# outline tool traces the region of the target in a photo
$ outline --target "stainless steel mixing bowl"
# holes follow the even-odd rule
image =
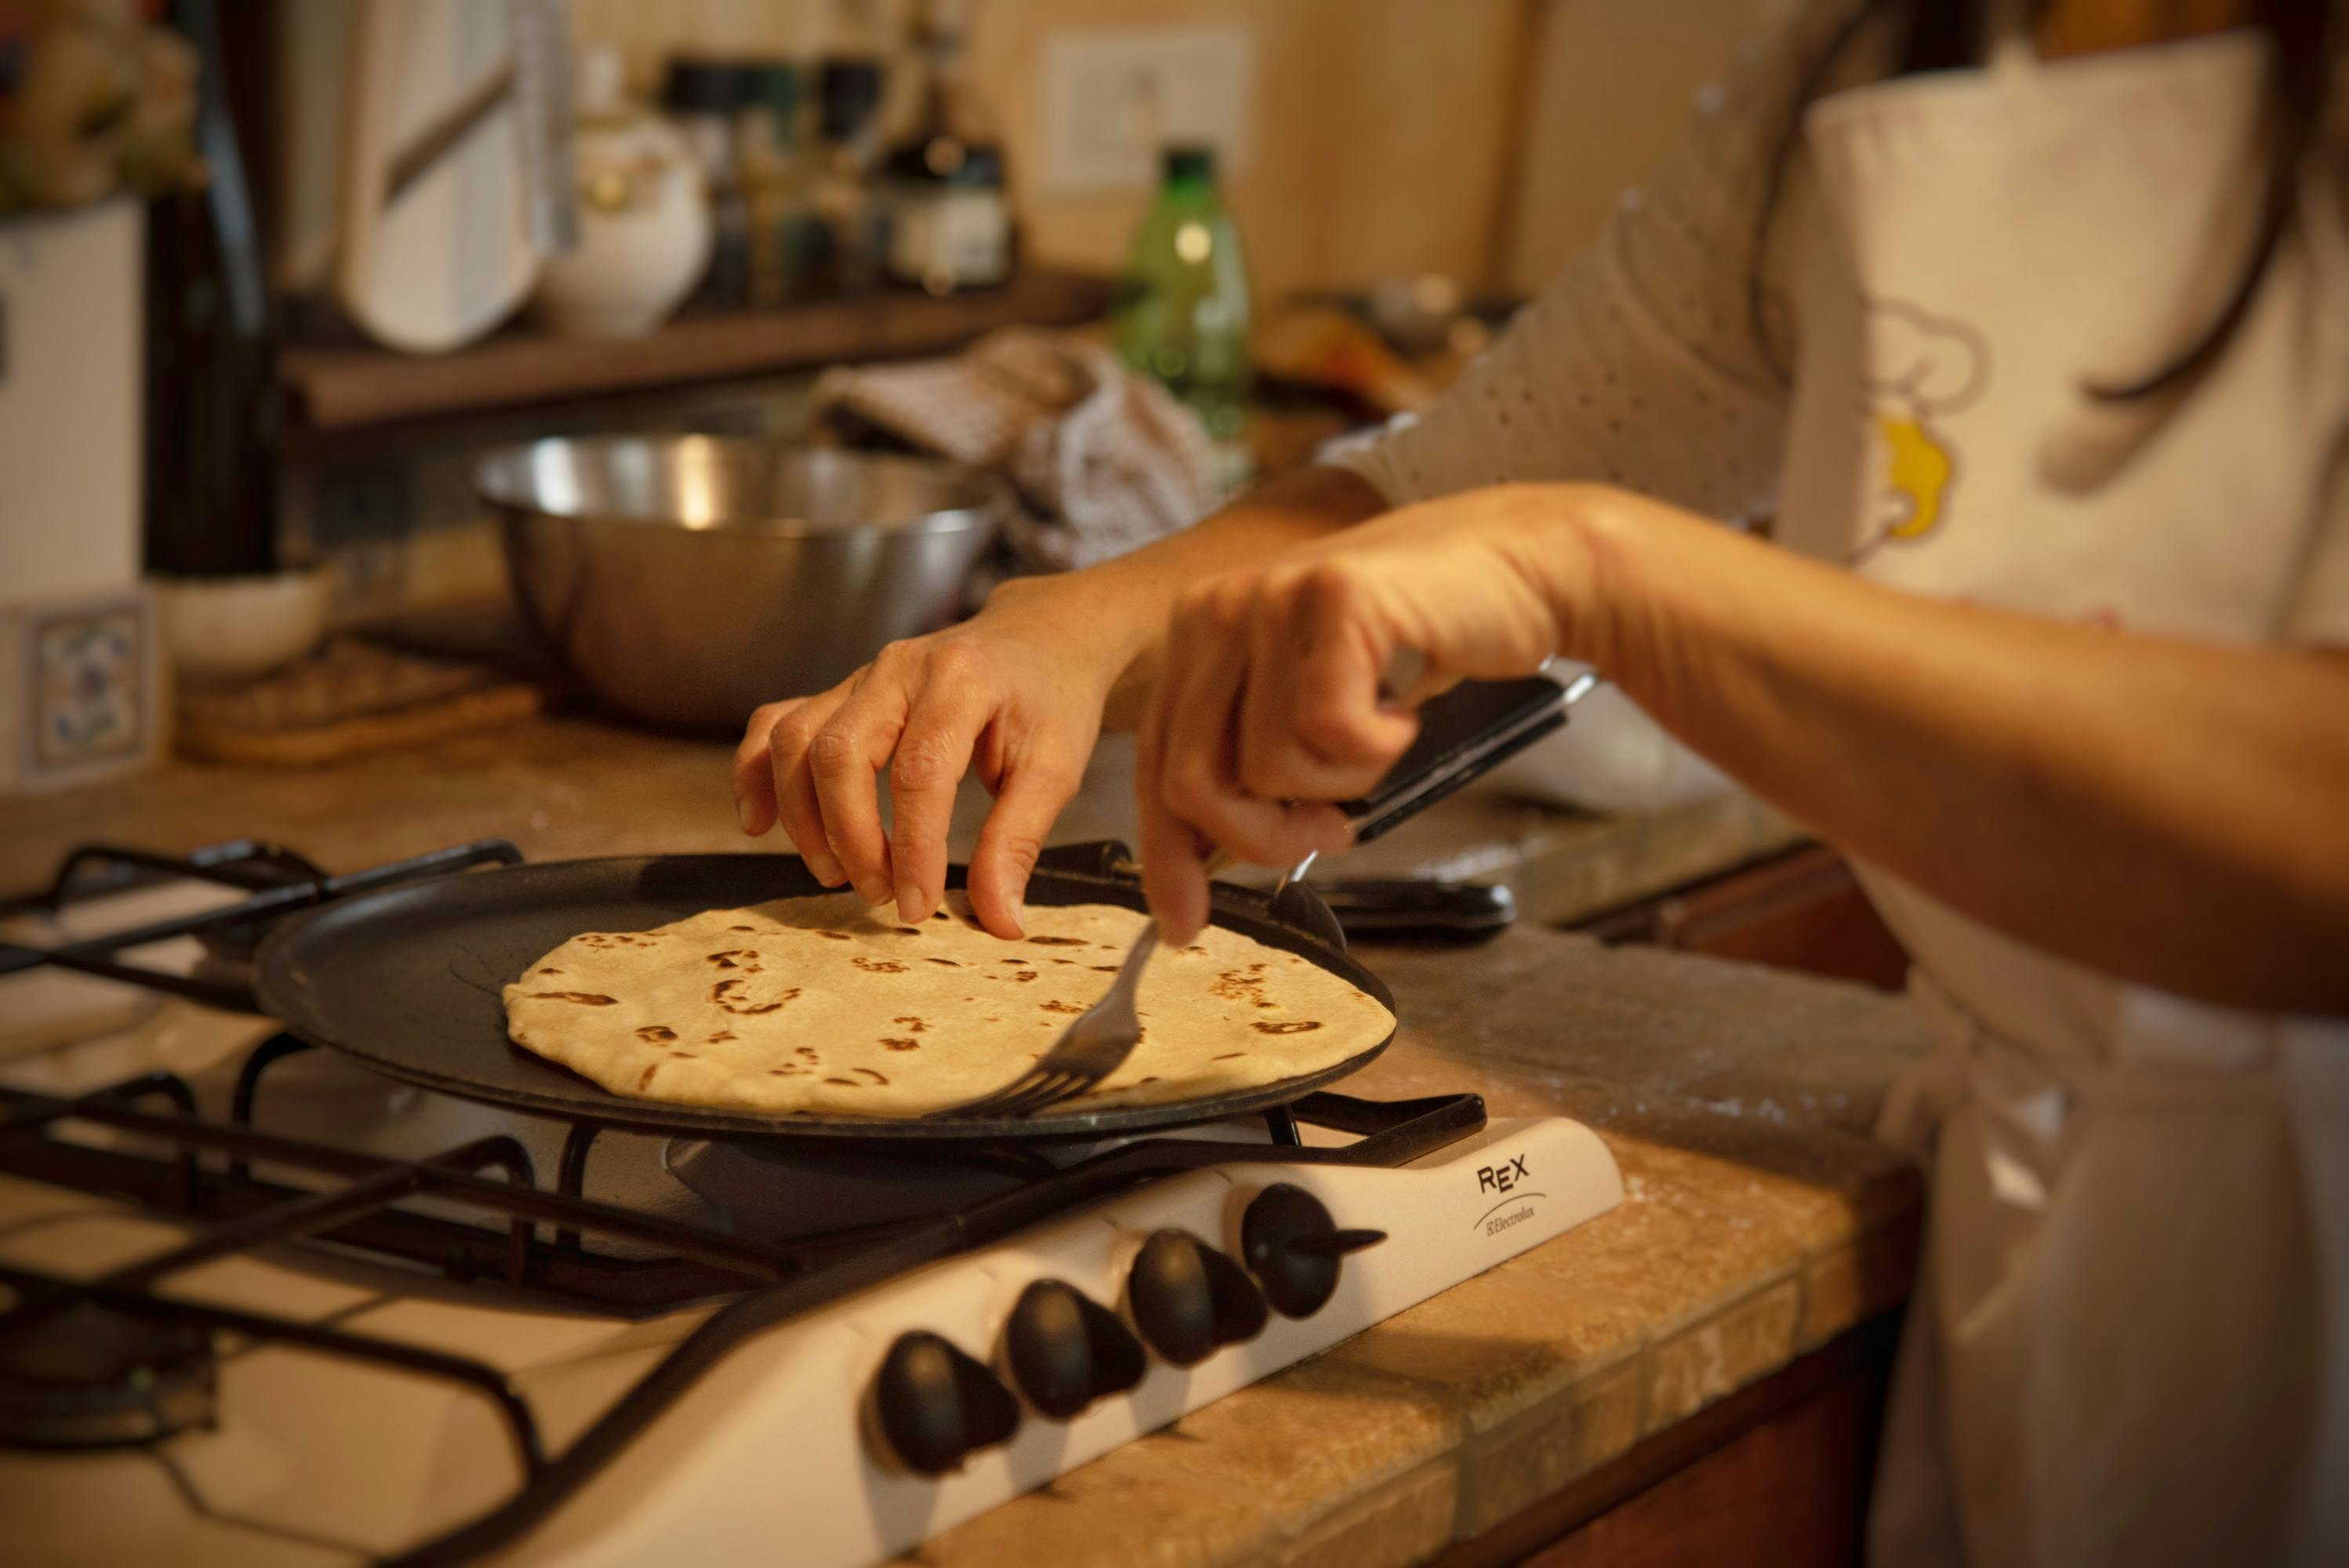
[[[1005,491],[990,477],[939,461],[699,436],[551,438],[491,454],[476,471],[479,493],[499,511],[512,587],[524,615],[599,697],[623,712],[657,724],[737,729],[759,703],[825,690],[870,659],[885,643],[932,628],[951,613],[966,578],[999,521]]]

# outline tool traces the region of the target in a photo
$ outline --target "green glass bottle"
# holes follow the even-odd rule
[[[1120,294],[1115,325],[1118,354],[1128,366],[1158,379],[1195,412],[1225,457],[1228,480],[1245,476],[1245,403],[1252,374],[1249,343],[1250,306],[1244,256],[1236,227],[1216,194],[1212,150],[1177,146],[1165,153],[1164,181],[1138,232]]]

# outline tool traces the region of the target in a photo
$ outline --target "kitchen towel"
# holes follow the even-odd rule
[[[1191,524],[1216,504],[1215,453],[1196,418],[1157,383],[1126,371],[1106,348],[1072,335],[1008,327],[990,334],[956,357],[898,365],[834,368],[821,377],[812,393],[817,425],[853,434],[876,430],[923,450],[1005,476],[1022,503],[1006,521],[1005,536],[1020,568],[1030,572],[1078,569],[1126,552]]]

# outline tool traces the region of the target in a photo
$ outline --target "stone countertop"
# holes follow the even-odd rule
[[[70,847],[98,840],[175,852],[243,836],[279,841],[338,872],[474,839],[509,838],[533,861],[607,855],[790,849],[781,836],[746,841],[735,825],[729,784],[730,746],[563,716],[306,772],[174,762],[143,776],[56,795],[7,800],[0,837],[0,892],[42,886]],[[1653,815],[1595,816],[1516,801],[1471,789],[1325,870],[1322,876],[1427,877],[1509,884],[1527,919],[1565,923],[1746,861],[1795,840],[1793,828],[1741,794]],[[1130,738],[1107,736],[1053,836],[1056,842],[1133,837]],[[973,845],[988,800],[974,780],[965,782],[950,839],[958,858]]]
[[[1398,997],[1402,1028],[1387,1054],[1345,1085],[1347,1091],[1395,1098],[1475,1089],[1495,1118],[1563,1113],[1593,1126],[1618,1159],[1627,1192],[1620,1207],[1293,1367],[932,1540],[916,1559],[930,1568],[1149,1563],[1169,1568],[1241,1563],[1364,1568],[1412,1563],[1489,1530],[1660,1431],[1906,1299],[1916,1253],[1920,1191],[1913,1166],[1866,1135],[1890,1079],[1927,1048],[1921,1026],[1902,1000],[1864,987],[1651,949],[1619,948],[1521,924],[1483,948],[1356,947]]]
[[[1905,1298],[1917,1246],[1918,1184],[1911,1166],[1866,1136],[1889,1082],[1925,1048],[1921,1027],[1902,1001],[1866,988],[1650,949],[1612,949],[1523,920],[1491,944],[1467,948],[1362,944],[1361,954],[1400,998],[1398,1040],[1347,1089],[1388,1098],[1477,1090],[1495,1118],[1564,1113],[1595,1127],[1622,1167],[1627,1196],[1619,1209],[1331,1349],[939,1537],[920,1556],[936,1568],[1136,1562],[1182,1568],[1228,1563],[1406,1563],[1484,1532],[1655,1433]],[[176,851],[243,835],[275,838],[339,871],[482,836],[510,837],[532,858],[738,850],[721,747],[558,717],[317,773],[171,766],[140,779],[10,805],[0,843],[0,889],[39,885],[70,845],[100,839]],[[1506,880],[1539,920],[1592,912],[1752,857],[1791,836],[1784,824],[1737,799],[1648,819],[1596,819],[1464,794],[1344,861],[1346,873]],[[1062,841],[1127,835],[1126,751],[1108,745],[1061,825]],[[986,801],[974,794],[957,813],[956,842],[968,846]]]

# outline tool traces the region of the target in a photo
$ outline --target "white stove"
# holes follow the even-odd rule
[[[36,1562],[336,1563],[373,1561],[621,1563],[774,1553],[813,1566],[872,1563],[1321,1349],[1614,1206],[1621,1183],[1596,1136],[1562,1119],[1485,1124],[1473,1096],[1392,1104],[1322,1094],[1274,1117],[1079,1148],[840,1149],[592,1132],[395,1083],[325,1050],[284,1051],[272,1024],[28,961],[36,951],[239,900],[243,892],[171,879],[15,914],[15,973],[0,973],[0,1559]],[[205,975],[203,950],[185,937],[122,956],[174,975]]]

